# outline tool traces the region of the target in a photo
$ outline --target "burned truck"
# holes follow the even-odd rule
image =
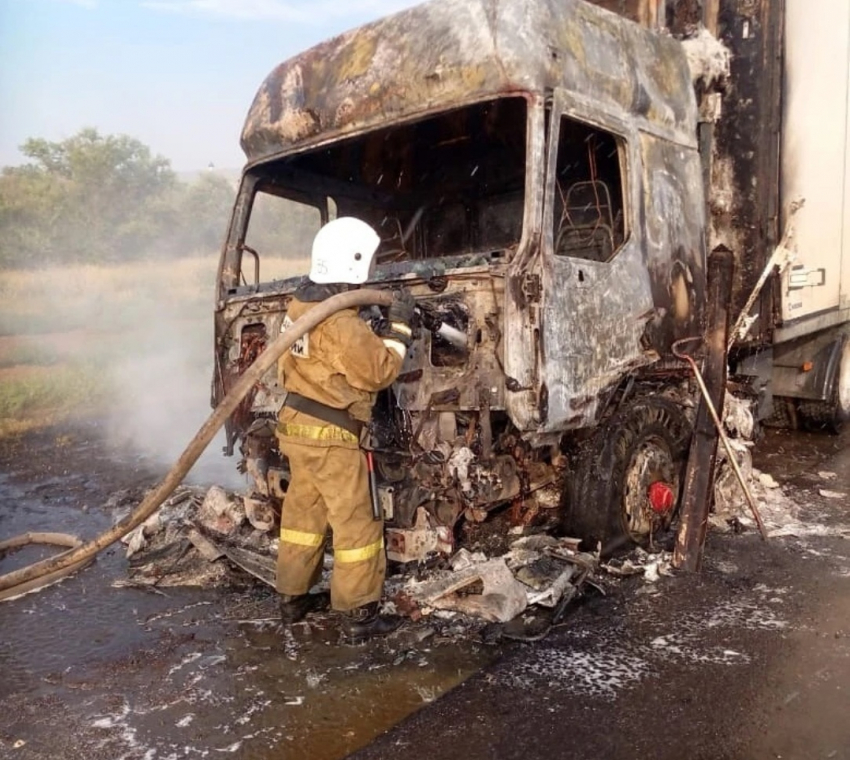
[[[669,354],[673,340],[699,333],[705,284],[705,207],[696,134],[697,109],[687,63],[679,44],[584,2],[467,2],[435,0],[324,43],[280,65],[263,84],[249,112],[241,140],[248,160],[221,264],[216,322],[216,400],[280,330],[288,301],[307,267],[311,234],[334,216],[355,216],[369,222],[382,237],[373,287],[407,287],[416,298],[424,322],[395,384],[378,399],[372,431],[390,559],[420,559],[432,551],[450,551],[459,520],[484,520],[489,510],[511,503],[518,513],[560,508],[568,530],[590,540],[648,539],[672,517],[689,436],[687,419],[677,404],[659,392],[683,375],[682,365]],[[272,435],[283,396],[278,379],[270,375],[241,406],[228,425],[228,449],[239,447],[259,496],[283,499],[288,474]]]
[[[492,510],[509,507],[516,521],[530,521],[539,510],[557,510],[568,533],[594,542],[649,541],[673,519],[691,432],[680,397],[666,392],[684,379],[686,366],[671,355],[673,341],[701,333],[705,293],[706,207],[697,134],[698,109],[688,65],[680,43],[581,0],[433,0],[322,43],[278,66],[261,85],[241,133],[246,164],[220,263],[215,321],[214,404],[280,331],[290,297],[309,266],[310,240],[321,225],[340,215],[366,220],[381,236],[375,277],[367,287],[410,289],[422,319],[398,380],[378,397],[371,432],[390,559],[409,561],[452,550],[460,522],[485,520]],[[227,454],[239,451],[256,497],[280,507],[289,475],[273,434],[285,392],[272,371],[242,403],[227,425]]]

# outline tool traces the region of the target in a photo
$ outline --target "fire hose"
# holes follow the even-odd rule
[[[150,517],[181,482],[224,423],[233,413],[246,395],[287,349],[298,339],[336,312],[348,308],[372,305],[390,305],[393,299],[392,292],[372,289],[362,289],[334,295],[311,309],[271,342],[229,390],[161,481],[143,500],[135,510],[93,540],[62,553],[0,576],[0,601],[43,588],[54,583],[91,562],[98,553],[126,535]],[[6,548],[34,542],[41,534],[28,534],[2,542]]]

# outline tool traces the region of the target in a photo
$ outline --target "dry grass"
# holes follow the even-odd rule
[[[30,271],[0,270],[0,436],[39,427],[105,408],[109,401],[109,369],[131,358],[156,357],[176,349],[206,377],[212,373],[206,366],[212,359],[211,325],[218,255],[169,261],[138,262],[112,266],[80,265]],[[288,277],[304,272],[310,263],[305,259],[285,261],[265,257],[260,264],[264,277]],[[245,274],[253,281],[253,265],[248,259]]]
[[[0,370],[0,437],[42,427],[74,417],[89,414],[95,409],[106,387],[106,380],[102,368],[94,364],[65,364],[57,367],[23,366]]]
[[[76,329],[122,329],[134,326],[145,309],[160,303],[174,304],[182,311],[199,313],[209,308],[213,300],[217,255],[171,261],[137,262],[114,266],[96,265],[79,265],[28,271],[12,270],[0,271],[0,334],[9,335],[63,332]]]
[[[14,434],[92,412],[107,400],[109,365],[140,349],[150,350],[152,340],[162,340],[163,322],[156,323],[159,316],[168,313],[167,326],[178,330],[180,320],[210,320],[217,261],[216,255],[168,262],[133,263],[119,266],[80,265],[31,271],[0,271],[0,436]]]

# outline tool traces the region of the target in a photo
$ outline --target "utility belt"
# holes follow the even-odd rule
[[[347,431],[359,439],[364,423],[352,417],[347,410],[335,408],[293,392],[289,391],[286,396],[284,406],[311,416]]]

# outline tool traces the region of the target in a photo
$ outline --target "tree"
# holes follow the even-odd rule
[[[29,166],[14,168],[6,168],[0,176],[0,265],[14,268],[35,266],[39,264],[43,253],[48,259],[53,258],[52,250],[55,242],[53,231],[58,227],[57,218],[61,213],[67,188],[65,182],[52,180],[49,176]]]
[[[184,227],[189,232],[186,243],[187,247],[191,251],[201,250],[210,251],[219,248],[225,233],[234,199],[235,188],[229,181],[220,175],[205,171],[197,180],[187,187],[181,207]]]
[[[88,128],[59,143],[36,138],[27,140],[20,150],[32,161],[24,166],[4,169],[0,181],[0,261],[36,264],[57,261],[100,261],[133,258],[162,234],[159,221],[151,212],[157,201],[175,190],[176,178],[167,159],[152,155],[149,148],[136,139],[125,135],[103,136],[95,129]]]
[[[101,135],[96,129],[85,129],[68,139],[56,143],[42,139],[28,139],[21,149],[30,162],[18,167],[6,167],[0,174],[0,265],[10,267],[36,267],[44,264],[74,262],[115,262],[147,257],[173,257],[215,252],[225,232],[236,190],[230,181],[212,172],[205,172],[190,184],[179,182],[167,159],[152,154],[149,148],[136,139],[125,135]]]

